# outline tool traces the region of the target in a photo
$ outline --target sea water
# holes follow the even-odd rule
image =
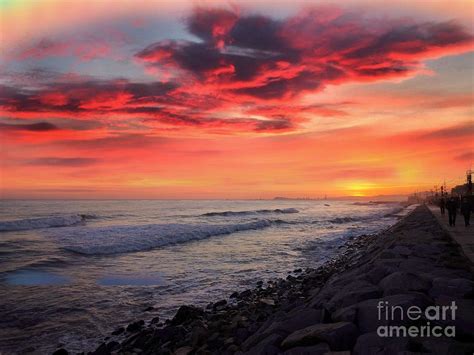
[[[253,287],[257,281],[286,276],[288,272],[296,268],[316,267],[337,254],[340,247],[352,236],[377,232],[393,224],[403,212],[400,204],[345,201],[275,200],[240,201],[220,200],[215,201],[121,200],[60,201],[0,201],[0,353],[24,353],[27,349],[40,353],[52,352],[61,345],[72,351],[92,350],[115,329],[138,319],[167,318],[182,304],[205,305],[211,301],[227,298],[231,293]],[[150,305],[153,310],[144,312]]]

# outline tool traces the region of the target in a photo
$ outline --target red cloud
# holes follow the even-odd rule
[[[197,127],[212,132],[283,132],[296,129],[298,125],[314,116],[340,116],[346,114],[343,105],[303,106],[298,100],[303,94],[321,91],[328,85],[359,81],[369,81],[410,76],[419,71],[424,59],[462,51],[473,48],[473,37],[455,22],[421,23],[405,20],[379,20],[369,18],[333,7],[316,7],[289,18],[276,20],[266,16],[243,14],[236,10],[198,8],[187,20],[187,30],[200,41],[162,41],[152,44],[134,55],[147,66],[166,73],[168,81],[139,83],[123,79],[104,81],[99,80],[49,81],[35,89],[8,87],[0,88],[0,107],[9,117],[39,119],[43,117],[88,119],[104,116],[109,119],[134,121],[131,126],[143,129],[165,130],[190,127]],[[87,52],[65,43],[43,42],[25,56],[39,56],[71,53],[83,57]]]
[[[198,9],[188,21],[190,32],[201,38],[202,42],[176,42],[164,41],[156,43],[137,53],[137,57],[158,67],[173,68],[175,72],[189,79],[190,74],[195,78],[196,86],[211,90],[220,90],[220,94],[239,100],[273,100],[290,99],[303,93],[322,90],[327,84],[336,84],[351,81],[363,81],[402,77],[413,75],[422,67],[421,60],[473,48],[473,37],[454,22],[422,23],[394,20],[379,21],[330,7],[319,7],[284,20],[276,20],[263,16],[245,16],[233,11]]]

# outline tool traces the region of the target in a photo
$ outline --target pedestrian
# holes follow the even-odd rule
[[[464,216],[465,225],[467,228],[470,224],[471,205],[469,200],[467,197],[463,197],[461,202],[461,206],[460,210],[462,215]]]
[[[446,203],[444,197],[441,197],[439,201],[439,204],[441,215],[444,215],[445,213],[445,207]]]
[[[451,197],[450,197],[446,203],[446,208],[448,212],[449,225],[451,226],[455,226],[457,210],[458,206],[457,199],[453,196]]]

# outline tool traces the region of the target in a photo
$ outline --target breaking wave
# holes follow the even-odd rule
[[[340,217],[332,219],[329,220],[329,223],[336,224],[340,224],[354,222],[358,222],[378,219],[385,218],[396,217],[398,213],[399,213],[405,209],[402,207],[399,207],[392,209],[389,211],[384,211],[377,213],[375,213],[370,215],[351,217]]]
[[[208,217],[215,216],[242,216],[251,215],[280,213],[282,214],[299,213],[299,210],[298,210],[294,208],[286,208],[284,209],[263,209],[259,210],[241,211],[231,211],[215,212],[211,212],[200,215],[203,216]]]
[[[54,216],[38,218],[33,218],[23,219],[11,221],[4,221],[0,222],[0,232],[17,231],[37,229],[51,228],[56,227],[65,227],[75,225],[83,222],[88,219],[98,218],[94,215],[80,214],[74,214],[76,215],[58,216]]]
[[[273,222],[266,220],[261,220],[252,222],[237,224],[205,225],[207,224],[159,224],[137,225],[127,225],[107,227],[95,227],[71,228],[67,230],[56,231],[49,235],[56,239],[65,250],[88,255],[99,255],[143,251],[174,244],[186,243],[190,241],[201,240],[209,237],[221,235],[226,235],[241,231],[262,229],[270,226]]]

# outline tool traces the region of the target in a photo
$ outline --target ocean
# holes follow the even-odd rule
[[[232,292],[254,287],[257,281],[287,276],[295,268],[317,267],[337,254],[343,244],[352,236],[378,232],[392,225],[406,211],[397,203],[320,200],[212,200],[103,200],[13,201],[3,200],[0,206],[0,353],[23,353],[30,350],[39,353],[51,352],[61,345],[72,351],[92,350],[115,329],[138,319],[168,318],[183,304],[204,305],[228,297]]]

